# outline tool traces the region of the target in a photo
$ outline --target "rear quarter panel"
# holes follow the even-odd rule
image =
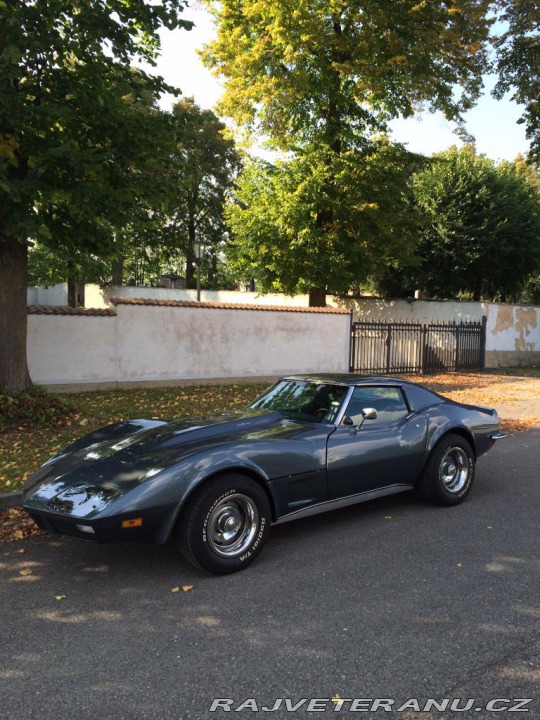
[[[499,429],[498,415],[495,410],[479,408],[475,406],[448,402],[428,408],[425,412],[428,422],[427,456],[443,436],[451,432],[457,432],[468,439],[477,457],[485,453],[494,444],[489,437]]]

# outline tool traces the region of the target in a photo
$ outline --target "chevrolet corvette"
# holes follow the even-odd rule
[[[173,538],[187,562],[218,575],[245,569],[260,554],[273,525],[403,491],[415,490],[422,499],[448,507],[463,502],[473,486],[476,461],[502,436],[496,410],[454,402],[415,383],[391,377],[326,375],[292,376],[279,380],[245,409],[209,417],[175,420],[135,419],[107,426],[82,437],[46,462],[26,483],[22,505],[41,527],[51,532],[104,543],[144,538],[162,544]]]

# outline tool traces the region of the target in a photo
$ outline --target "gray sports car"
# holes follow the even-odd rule
[[[259,555],[272,525],[414,488],[427,501],[445,505],[457,505],[467,496],[473,484],[476,459],[501,438],[496,410],[453,402],[414,383],[391,377],[370,377],[347,375],[291,376],[277,382],[242,411],[229,412],[216,416],[173,421],[133,420],[104,427],[81,438],[45,463],[26,483],[22,504],[41,527],[53,532],[101,542],[146,538],[163,544],[173,536],[186,560],[212,573],[225,574],[243,569]]]

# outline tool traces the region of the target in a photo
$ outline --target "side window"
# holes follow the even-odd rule
[[[351,418],[355,426],[360,424],[362,420],[362,409],[367,408],[374,408],[377,412],[377,419],[365,421],[370,425],[377,424],[385,424],[397,421],[406,416],[409,412],[401,390],[397,387],[381,386],[364,386],[362,387],[356,387],[345,413],[345,416]]]

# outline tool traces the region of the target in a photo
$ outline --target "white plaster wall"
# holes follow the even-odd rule
[[[48,385],[93,382],[110,382],[116,380],[116,317],[112,316],[51,315],[29,314],[28,319],[27,353],[30,376],[35,383]]]
[[[410,302],[403,300],[386,301],[374,298],[354,299],[345,299],[329,296],[326,304],[338,307],[344,307],[353,311],[353,321],[406,321],[424,323],[440,321],[480,321],[483,315],[487,315],[487,304],[478,302],[435,301],[417,300]]]
[[[533,306],[518,306],[506,304],[487,304],[486,351],[507,352],[540,352],[540,308]]]
[[[27,304],[30,305],[67,306],[68,299],[67,284],[63,283],[46,288],[40,287],[27,287]]]
[[[248,310],[132,305],[118,304],[115,316],[61,315],[29,314],[28,319],[28,358],[30,373],[34,382],[45,385],[149,381],[190,380],[235,377],[266,377],[298,372],[346,372],[348,368],[350,314],[260,310]],[[487,317],[486,353],[489,367],[537,362],[540,351],[540,308],[486,304],[481,306]],[[429,303],[431,313],[406,317],[420,322],[435,319],[434,304]],[[464,313],[467,304],[459,303],[463,319],[476,319],[472,313]],[[379,307],[380,319],[396,317],[395,313],[386,314]],[[440,315],[439,319],[454,319],[455,315],[449,317]]]
[[[197,301],[197,291],[176,289],[122,286],[105,288],[100,297],[93,293],[89,296],[85,292],[85,307],[108,307],[108,298],[113,297],[144,298],[144,299],[189,301],[193,302]],[[233,291],[217,291],[201,290],[201,302],[208,302],[284,306],[302,306],[307,307],[309,303],[309,295],[288,296],[281,294],[275,294],[261,295],[255,292]]]
[[[148,380],[267,376],[298,372],[347,372],[350,320],[349,314],[306,313],[152,306],[133,306],[119,304],[116,309],[118,314],[118,347],[119,351],[118,380],[122,382]]]
[[[108,298],[107,290],[96,284],[85,284],[85,298],[84,307],[94,309],[106,309],[110,307],[110,304]]]

